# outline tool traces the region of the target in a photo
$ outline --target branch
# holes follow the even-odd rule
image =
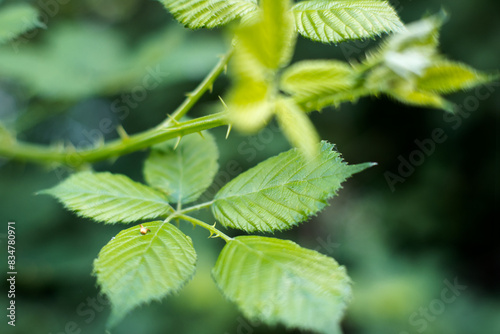
[[[156,128],[133,135],[127,138],[114,140],[100,147],[82,150],[53,147],[28,143],[3,141],[0,144],[0,156],[3,156],[15,159],[42,163],[45,162],[58,162],[73,167],[77,167],[85,163],[109,159],[149,147],[155,144],[171,139],[198,132],[227,124],[225,111],[191,120],[174,125],[167,128]]]
[[[226,70],[229,61],[233,53],[232,47],[219,61],[209,74],[205,78],[193,91],[187,94],[187,97],[181,105],[175,110],[173,114],[162,123],[158,127],[164,127],[169,126],[173,122],[180,120],[194,105],[201,97],[207,90],[211,90],[214,82],[222,72]]]
[[[224,113],[219,113],[180,123],[178,122],[196,103],[207,90],[211,89],[215,80],[225,70],[233,52],[232,48],[222,57],[209,74],[205,78],[173,113],[170,117],[156,127],[138,134],[115,140],[98,147],[80,150],[70,147],[52,147],[15,141],[17,140],[10,138],[0,141],[0,155],[9,158],[41,163],[49,163],[53,162],[60,163],[73,167],[77,167],[83,164],[113,158],[145,148],[170,139],[228,124]]]

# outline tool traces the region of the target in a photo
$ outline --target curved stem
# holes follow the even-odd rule
[[[197,211],[201,209],[206,208],[210,206],[214,203],[213,199],[212,201],[207,202],[196,205],[186,208],[182,210],[178,210],[178,213],[183,214],[189,213],[190,212]]]
[[[4,141],[0,144],[0,156],[4,156],[16,159],[37,162],[56,162],[76,167],[88,162],[94,162],[116,157],[139,150],[170,139],[209,129],[227,124],[225,111],[218,113],[176,124],[167,128],[156,128],[145,131],[129,137],[112,141],[99,147],[82,150],[78,150],[65,148],[51,147],[28,143]]]
[[[187,97],[181,105],[173,112],[171,116],[158,126],[160,128],[169,126],[179,120],[188,112],[207,90],[211,90],[213,86],[214,82],[222,72],[226,70],[229,61],[233,53],[232,47],[219,61],[209,74],[205,78],[193,91],[187,94]]]
[[[231,48],[219,61],[206,77],[173,113],[170,117],[154,128],[131,136],[115,140],[98,147],[88,149],[78,150],[73,147],[52,147],[16,141],[10,137],[0,142],[0,156],[33,162],[48,163],[54,162],[68,165],[72,167],[77,167],[83,164],[113,158],[145,148],[158,143],[174,138],[196,132],[209,129],[227,124],[226,118],[223,112],[180,123],[177,121],[189,111],[207,90],[211,89],[214,82],[225,69],[233,53]]]
[[[214,235],[221,237],[224,241],[228,242],[234,239],[230,237],[225,234],[216,228],[215,229],[215,224],[212,226],[204,222],[193,217],[181,214],[181,215],[176,216],[179,218],[190,222],[194,224],[204,228],[210,231],[211,232],[211,236]]]

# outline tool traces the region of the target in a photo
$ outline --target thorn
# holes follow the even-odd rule
[[[122,141],[126,141],[129,140],[129,136],[128,134],[121,124],[116,128],[117,132],[122,140]]]
[[[177,140],[176,143],[174,147],[174,150],[176,150],[182,138],[180,135],[178,138],[177,136]]]
[[[174,124],[178,125],[179,123],[178,121],[169,114],[167,114],[167,116]]]
[[[226,110],[228,110],[228,106],[226,104],[223,100],[221,96],[217,96],[219,97],[219,99],[223,105]]]
[[[199,131],[198,133],[204,140],[205,138],[201,131]]]
[[[215,234],[214,233],[213,231],[210,231],[210,234],[208,238],[214,238],[219,237],[218,233],[215,237],[211,237]],[[213,223],[212,228],[215,228],[216,224],[216,222],[214,222],[214,225]]]
[[[71,143],[73,142],[68,141],[65,146],[66,146],[66,150],[70,152],[75,152],[76,150],[75,146]]]
[[[119,157],[120,156],[113,156],[115,157],[111,157],[107,159],[111,165],[114,164]]]
[[[57,150],[59,152],[64,152],[65,148],[65,145],[63,141],[60,141],[56,142],[54,146],[55,150]]]
[[[226,136],[225,139],[228,139],[230,133],[232,129],[232,124],[229,124],[227,130]]]
[[[226,63],[224,66],[224,71],[223,69],[224,75],[227,75],[227,71],[228,67]]]
[[[208,88],[210,95],[213,91],[213,84],[211,84]]]
[[[96,143],[96,147],[99,147],[97,148],[104,146],[105,142],[104,136],[101,135]]]

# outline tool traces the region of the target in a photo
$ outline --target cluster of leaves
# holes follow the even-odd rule
[[[313,154],[317,149],[318,135],[304,112],[336,106],[345,101],[354,101],[364,96],[385,94],[406,104],[438,108],[453,112],[454,106],[440,95],[468,88],[489,81],[493,77],[478,72],[464,64],[448,60],[437,52],[438,32],[444,20],[444,14],[431,17],[405,27],[388,2],[376,0],[345,1],[312,0],[299,2],[292,7],[290,0],[244,0],[222,1],[194,0],[162,0],[164,4],[180,22],[191,28],[209,28],[221,25],[240,17],[241,23],[235,33],[236,52],[232,70],[233,86],[227,98],[232,123],[239,129],[246,132],[253,132],[260,129],[275,115],[289,141],[309,154]],[[336,60],[306,60],[288,66],[292,57],[297,32],[311,40],[332,43],[375,36],[385,32],[396,32],[377,50],[373,52],[361,63],[351,64]]]
[[[112,302],[111,327],[137,305],[161,298],[180,289],[195,273],[196,252],[190,239],[171,222],[186,221],[206,229],[226,242],[213,271],[213,278],[223,294],[236,303],[246,316],[269,324],[282,323],[288,326],[328,333],[340,333],[339,322],[352,295],[349,280],[344,268],[331,258],[301,247],[290,241],[258,236],[229,237],[213,226],[192,216],[192,212],[209,207],[217,221],[223,226],[249,232],[270,232],[292,228],[322,210],[346,178],[367,168],[370,164],[346,165],[330,143],[321,142],[306,113],[370,95],[384,94],[408,104],[435,107],[451,111],[454,107],[440,95],[483,83],[492,78],[463,64],[448,60],[437,52],[438,31],[443,21],[442,16],[434,16],[405,27],[387,0],[312,0],[293,3],[289,0],[160,0],[176,19],[190,28],[213,28],[238,20],[233,41],[234,53],[231,67],[232,85],[226,97],[229,122],[243,132],[258,132],[274,115],[290,142],[297,148],[269,159],[235,178],[220,190],[210,202],[184,207],[196,201],[212,182],[217,170],[217,146],[209,134],[187,136],[178,143],[169,142],[153,147],[144,167],[145,186],[121,174],[83,172],[75,174],[54,188],[41,192],[56,197],[64,206],[82,216],[106,223],[136,223],[146,220],[142,228],[135,226],[121,232],[102,249],[94,264],[94,272],[102,289]],[[92,28],[70,29],[54,29],[52,43],[55,47],[27,47],[21,55],[0,48],[0,72],[23,82],[35,92],[49,98],[55,95],[72,100],[100,92],[115,93],[136,83],[141,73],[131,66],[156,64],[163,55],[164,34],[146,43],[128,57],[122,57],[124,45],[116,37]],[[396,32],[361,62],[352,64],[336,60],[309,60],[290,64],[299,34],[314,41],[333,43],[376,36]],[[43,76],[57,80],[58,75],[69,74],[77,78],[69,85],[48,85],[30,77],[40,53],[55,61]],[[94,48],[100,55],[92,59],[64,54],[83,45],[94,45],[94,37],[107,49]],[[31,27],[6,31],[3,23],[16,18],[4,9],[0,14],[0,44]],[[89,78],[85,74],[90,68],[100,74]],[[67,69],[58,59],[73,61]],[[9,134],[0,127],[0,138]]]
[[[330,143],[322,142],[316,156],[307,160],[296,148],[271,158],[241,174],[219,190],[212,201],[185,208],[182,206],[197,200],[210,185],[217,170],[218,151],[213,137],[206,132],[202,137],[195,134],[184,137],[178,145],[170,141],[153,147],[144,165],[144,176],[148,185],[137,183],[125,176],[107,173],[79,172],[53,188],[42,192],[56,197],[64,206],[82,216],[106,223],[125,223],[154,220],[143,224],[145,235],[137,225],[122,231],[102,249],[94,264],[94,271],[103,292],[110,298],[112,305],[111,326],[115,325],[124,315],[139,304],[159,299],[180,289],[195,273],[196,254],[190,238],[171,223],[175,220],[187,221],[208,229],[212,235],[222,237],[226,243],[213,270],[213,278],[224,295],[237,304],[247,317],[271,324],[282,323],[287,326],[314,330],[325,333],[336,333],[345,308],[351,297],[350,281],[343,267],[331,258],[288,241],[268,237],[252,236],[228,237],[214,227],[187,214],[209,206],[220,225],[248,232],[270,232],[292,228],[323,209],[348,177],[367,168],[373,164],[346,165]]]

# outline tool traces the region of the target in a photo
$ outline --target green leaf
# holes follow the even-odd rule
[[[140,234],[140,229],[136,226],[122,231],[103,248],[94,262],[94,273],[102,290],[110,299],[112,306],[112,312],[108,323],[110,327],[115,325],[131,310],[143,303],[161,299],[170,293],[178,291],[195,273],[196,254],[191,239],[170,223],[158,222],[142,224],[149,232],[144,235]]]
[[[249,76],[244,79],[240,78],[232,87],[228,94],[229,121],[239,130],[243,132],[250,133],[254,132],[265,126],[273,115],[273,105],[271,101],[272,90],[268,83],[264,80],[259,80]]]
[[[489,81],[488,76],[477,72],[476,70],[464,64],[445,60],[434,63],[429,67],[428,67],[422,76],[418,78],[417,85],[419,89],[439,93],[448,93],[464,89],[471,88],[479,84]]]
[[[74,211],[79,215],[107,223],[114,223],[121,222],[125,223],[134,222],[138,220],[155,218],[166,215],[173,210],[163,194],[149,187],[131,180],[127,176],[105,172],[101,173],[81,172],[71,176],[61,183],[53,188],[39,192],[54,196],[68,209]]]
[[[212,28],[224,25],[238,18],[243,17],[252,12],[258,10],[257,0],[160,0],[164,5],[174,16],[180,22],[191,29],[204,28]]]
[[[290,9],[290,0],[261,0],[261,11],[259,16],[251,20],[249,24],[245,24],[237,30],[236,37],[238,43],[237,52],[247,53],[267,69],[275,70],[288,64],[293,54],[295,44],[296,36],[294,32],[293,19]]]
[[[342,161],[339,152],[332,151],[334,145],[322,141],[319,154],[312,159],[307,160],[299,150],[293,149],[268,159],[249,170],[241,174],[227,184],[216,194],[212,208],[215,217],[223,226],[241,229],[248,232],[259,231],[271,231],[289,229],[321,210],[327,205],[327,200],[335,195],[337,191],[341,188],[340,184],[353,174],[373,165],[369,163],[354,165],[348,165]]]
[[[353,87],[354,83],[353,69],[346,63],[338,61],[326,60],[311,60],[309,61],[301,61],[287,68],[284,72],[281,79],[281,89],[301,99],[312,99],[330,95],[340,91],[345,91]]]
[[[293,146],[299,148],[304,153],[307,158],[312,158],[318,154],[319,150],[319,144],[320,140],[318,135],[314,126],[303,110],[290,99],[281,99],[276,102],[276,113],[277,119],[283,132]]]
[[[303,36],[316,41],[320,41],[325,43],[332,42],[336,43],[352,39],[358,39],[370,37],[393,31],[402,31],[404,27],[395,11],[387,1],[371,0],[345,1],[314,0],[309,1],[302,1],[296,4],[292,10],[294,14],[296,27],[297,31]]]
[[[165,192],[170,203],[187,203],[195,201],[210,185],[218,169],[218,151],[217,146],[213,137],[210,133],[204,132],[203,137],[197,133],[186,136],[182,138],[178,146],[175,149],[176,140],[160,145],[153,147],[151,152],[145,163],[144,172],[145,178],[148,184]]]
[[[236,303],[246,317],[264,322],[270,325],[281,323],[290,328],[307,329],[329,334],[340,333],[339,323],[346,307],[351,299],[351,291],[350,280],[344,268],[333,259],[317,252],[303,248],[291,241],[254,236],[242,236],[229,241],[222,251],[213,270],[214,280],[227,298]]]
[[[400,85],[386,92],[390,96],[398,100],[403,103],[416,106],[423,106],[436,108],[441,109],[452,112],[453,110],[453,104],[446,100],[436,93],[420,90],[405,82],[401,82]]]
[[[38,14],[37,10],[28,4],[18,3],[18,4],[0,7],[0,44],[13,39],[23,33],[37,27],[43,27],[42,23],[38,19]]]
[[[301,98],[297,99],[297,103],[299,103],[304,110],[308,112],[315,110],[320,110],[326,107],[331,107],[329,106],[338,107],[341,103],[348,102],[356,102],[359,98],[370,95],[375,95],[377,92],[361,86],[362,87],[355,87],[349,90],[337,92],[331,95],[326,96],[322,96],[315,99],[307,99]]]
[[[414,48],[428,48],[434,50],[436,49],[439,43],[439,31],[446,19],[446,15],[443,11],[438,14],[424,18],[420,20],[407,25],[405,30],[392,35],[385,41],[385,45],[383,49],[391,51],[398,52]]]

